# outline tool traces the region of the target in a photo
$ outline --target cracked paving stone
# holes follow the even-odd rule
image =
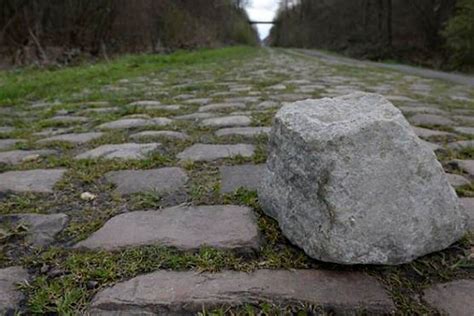
[[[0,225],[12,225],[25,224],[27,227],[27,236],[26,240],[34,246],[46,246],[54,242],[54,237],[65,228],[68,222],[68,216],[60,213],[61,214],[51,214],[47,215],[37,214],[16,214],[0,216]]]
[[[58,153],[57,151],[53,150],[16,150],[14,151],[0,152],[0,163],[16,165],[26,161],[32,160],[36,160],[38,158],[54,155]]]
[[[249,165],[227,166],[223,166],[220,168],[221,182],[221,193],[229,193],[234,191],[240,188],[244,188],[249,190],[253,190],[257,191],[259,189],[260,183],[264,175],[265,165],[261,164],[259,165]]]
[[[17,171],[11,171],[0,174],[0,192],[11,192],[20,193],[24,192],[41,193],[53,193],[53,187],[63,176],[67,169],[35,169],[37,170]]]
[[[255,216],[250,208],[230,205],[217,205],[215,206],[199,206],[193,207],[181,206],[149,211],[140,211],[127,213],[116,216],[111,219],[101,228],[85,240],[78,243],[75,247],[80,248],[113,250],[128,247],[132,247],[144,245],[158,245],[174,247],[185,250],[197,249],[206,246],[222,249],[229,249],[243,251],[251,251],[258,250],[260,245],[260,238]]]
[[[436,284],[430,287],[423,292],[423,299],[430,305],[443,314],[455,316],[469,316],[474,315],[474,302],[473,298],[474,288],[474,280],[463,279],[441,284]]]
[[[268,127],[243,127],[241,128],[227,128],[221,129],[215,132],[215,135],[219,137],[226,136],[238,136],[253,137],[261,135],[266,135],[268,136],[272,128]]]
[[[151,191],[159,194],[166,193],[172,193],[178,191],[183,191],[184,187],[188,180],[188,177],[183,169],[174,167],[170,168],[166,168],[147,170],[128,170],[108,172],[105,176],[106,180],[116,185],[115,191],[121,194],[128,194]]]
[[[251,120],[248,116],[229,116],[213,118],[205,119],[201,122],[201,125],[205,127],[226,127],[243,126],[247,126],[251,124]]]
[[[152,126],[160,127],[168,125],[174,122],[170,119],[166,118],[155,118],[151,119],[143,118],[127,118],[102,124],[97,127],[99,129],[127,129],[143,127],[154,127]]]
[[[186,315],[202,312],[203,309],[210,310],[226,306],[241,306],[247,304],[257,304],[262,301],[278,306],[286,306],[290,303],[297,304],[303,303],[321,307],[324,311],[340,315],[364,314],[373,315],[392,314],[395,309],[394,303],[382,285],[374,277],[358,272],[329,271],[321,270],[257,270],[251,273],[231,271],[224,271],[217,273],[198,273],[194,271],[175,272],[162,270],[156,272],[139,276],[100,291],[93,299],[91,306],[91,315],[128,314],[139,314],[156,315],[167,314],[171,311],[177,315]]]
[[[95,132],[91,132],[89,133],[77,133],[65,134],[54,136],[40,140],[39,139],[38,143],[48,143],[57,141],[60,142],[65,142],[75,144],[82,144],[101,138],[104,134],[105,133]]]
[[[83,153],[76,156],[75,159],[79,160],[82,159],[97,159],[101,158],[106,159],[145,159],[148,155],[161,148],[161,143],[148,143],[144,144],[130,143],[126,143],[124,144],[116,144],[104,145]]]
[[[195,144],[177,155],[177,158],[181,160],[200,161],[211,161],[226,158],[232,158],[238,156],[240,156],[248,158],[253,156],[255,149],[253,145],[246,144],[226,145],[198,144]]]
[[[19,266],[14,266],[16,267],[11,267],[0,269],[0,315],[16,315],[15,312],[19,310],[20,306],[20,302],[23,300],[24,296],[18,288],[18,284],[29,280],[29,276],[27,270]]]

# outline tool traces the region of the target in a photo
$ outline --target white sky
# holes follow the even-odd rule
[[[260,21],[272,21],[275,16],[276,12],[278,8],[278,0],[250,0],[250,5],[247,7],[247,11],[251,20]],[[272,26],[271,24],[266,24],[262,25],[257,25],[257,26],[261,39],[263,39],[267,37]]]

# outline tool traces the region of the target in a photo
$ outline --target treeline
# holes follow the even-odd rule
[[[394,59],[437,67],[449,65],[459,67],[468,66],[474,55],[472,43],[474,39],[474,0],[316,0],[282,0],[276,22],[270,36],[270,43],[275,46],[317,48],[342,52],[351,56],[370,59]]]
[[[93,56],[106,57],[111,54],[141,52],[158,52],[181,49],[218,46],[232,44],[256,44],[258,40],[257,33],[248,23],[248,18],[240,0],[0,0],[0,56],[15,64],[27,64],[32,62],[45,63],[59,62],[66,63],[80,56]]]

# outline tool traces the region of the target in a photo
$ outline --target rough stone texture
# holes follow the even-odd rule
[[[188,135],[184,133],[172,131],[145,131],[143,132],[142,132],[130,135],[130,138],[136,140],[136,139],[149,138],[168,138],[182,140],[186,140],[190,139],[189,135]]]
[[[286,106],[277,113],[269,147],[268,171],[264,179],[259,198],[266,213],[277,219],[283,232],[292,242],[301,247],[311,256],[320,260],[346,264],[398,264],[408,262],[419,256],[445,248],[460,238],[465,232],[465,222],[455,191],[449,184],[442,167],[433,152],[426,147],[414,133],[399,110],[380,95],[357,93],[335,99],[307,100]]]
[[[10,133],[14,131],[14,128],[13,127],[5,126],[0,126],[0,133]]]
[[[211,161],[219,159],[237,157],[235,156],[249,157],[253,156],[255,149],[253,145],[244,144],[228,145],[195,144],[177,155],[177,159],[178,158],[182,160],[201,161]]]
[[[468,226],[468,230],[469,230],[474,233],[474,198],[460,198],[460,203],[467,217]]]
[[[218,111],[222,111],[236,109],[245,109],[246,105],[243,103],[218,103],[214,104],[210,104],[199,108],[199,112]]]
[[[431,287],[424,291],[424,300],[433,307],[443,314],[455,316],[470,316],[474,315],[474,302],[473,298],[474,288],[474,280],[458,280],[442,284],[438,284]]]
[[[468,148],[474,148],[474,140],[469,140],[465,141],[459,141],[447,144],[447,146],[449,149],[458,150],[462,150]]]
[[[15,192],[52,193],[54,185],[60,180],[66,171],[66,169],[36,169],[38,170],[16,171],[11,171],[0,174],[0,192]]]
[[[143,144],[129,143],[124,144],[110,145],[104,145],[76,156],[75,159],[93,159],[97,158],[112,159],[144,159],[149,154],[157,150],[161,147],[161,143],[151,143]]]
[[[23,299],[23,295],[20,290],[17,289],[17,284],[28,280],[29,276],[26,270],[19,266],[0,269],[0,315],[15,315],[15,311],[19,310],[19,305],[22,299]]]
[[[470,181],[464,177],[460,175],[454,174],[448,174],[450,173],[446,174],[446,175],[450,184],[455,188],[456,188],[471,184],[470,183]]]
[[[430,142],[423,140],[421,140],[421,143],[428,147],[428,148],[434,152],[440,152],[445,151],[445,148],[438,144]]]
[[[455,124],[451,119],[442,116],[430,114],[418,114],[408,119],[413,125],[428,126],[451,126]]]
[[[79,133],[65,134],[51,137],[38,141],[38,143],[46,143],[58,141],[61,142],[66,142],[76,144],[83,144],[99,138],[103,136],[105,134],[97,132],[92,132],[90,133]]]
[[[470,135],[474,135],[474,127],[454,127],[454,130],[459,133]]]
[[[43,157],[56,154],[58,152],[54,150],[16,150],[14,151],[0,152],[0,163],[9,164],[19,164],[34,157]]]
[[[0,216],[0,224],[13,225],[24,223],[28,228],[26,240],[35,246],[46,246],[50,244],[54,241],[54,237],[66,227],[68,220],[68,216],[64,214],[53,214],[49,215],[33,214],[15,214],[9,215]]]
[[[258,190],[260,186],[263,176],[264,176],[265,166],[264,164],[260,165],[248,165],[228,166],[224,166],[220,168],[221,179],[221,192],[224,193],[234,192],[236,190],[242,187],[251,190]]]
[[[161,126],[165,126],[171,124],[172,120],[165,118],[143,119],[145,118],[128,118],[102,124],[97,127],[100,129],[126,129],[142,127]]]
[[[275,270],[258,270],[252,273],[225,271],[213,274],[209,273],[160,271],[136,277],[99,292],[93,300],[91,307],[92,315],[190,315],[200,312],[204,309],[210,310],[224,306],[234,306],[267,302],[277,305],[306,303],[321,307],[326,311],[340,315],[354,315],[360,313],[371,315],[391,314],[395,309],[394,304],[375,278],[356,272],[341,272],[317,270],[295,270],[291,271]]]
[[[427,138],[435,136],[443,136],[450,137],[454,137],[456,136],[452,133],[434,130],[423,128],[417,127],[413,127],[413,129],[416,135],[423,138]]]
[[[175,207],[152,211],[139,211],[119,215],[111,219],[100,229],[87,239],[77,244],[77,248],[102,249],[109,250],[144,245],[158,245],[169,246],[188,250],[208,246],[221,249],[233,249],[245,251],[250,250],[257,250],[259,246],[259,235],[256,220],[250,208],[228,205],[217,206]]]
[[[215,134],[219,137],[226,136],[239,136],[252,137],[260,135],[267,135],[270,133],[271,129],[270,127],[242,127],[240,128],[226,128],[218,130]]]
[[[0,150],[7,149],[11,147],[12,147],[18,143],[25,141],[21,139],[0,139]]]
[[[230,116],[206,119],[201,122],[201,125],[207,127],[224,127],[243,126],[247,126],[251,124],[251,120],[249,117],[240,115],[238,116]]]
[[[116,185],[117,187],[115,191],[121,194],[130,194],[140,192],[152,191],[159,193],[169,193],[180,190],[184,190],[184,186],[188,180],[188,177],[182,168],[165,168],[149,170],[132,170],[116,171],[110,172],[105,175],[106,180]]]
[[[147,107],[148,106],[156,106],[161,105],[161,102],[159,101],[154,101],[146,100],[144,101],[136,101],[129,104],[129,106]]]

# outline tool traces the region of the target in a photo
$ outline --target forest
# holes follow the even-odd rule
[[[257,33],[249,24],[242,0],[65,0],[0,0],[0,62],[17,65],[30,64],[49,64],[56,63],[67,64],[82,58],[107,58],[111,55],[121,53],[152,52],[166,52],[178,49],[188,49],[236,44],[256,45],[258,40]]]
[[[394,60],[438,68],[468,69],[474,65],[474,0],[338,0],[281,0],[275,26],[268,40],[274,46],[324,49],[339,52],[350,56],[375,60]]]

